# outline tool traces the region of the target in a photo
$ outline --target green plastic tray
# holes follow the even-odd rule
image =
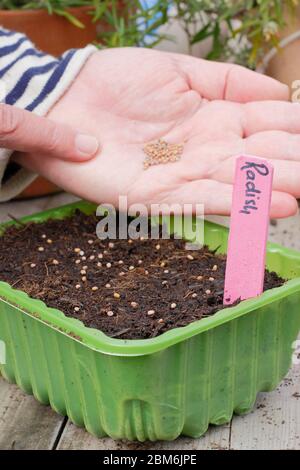
[[[125,438],[131,440],[173,440],[181,434],[197,438],[206,431],[210,423],[220,425],[230,421],[234,412],[240,414],[252,410],[258,391],[269,391],[275,388],[288,371],[292,353],[292,345],[300,329],[300,253],[268,243],[267,266],[289,280],[284,286],[266,292],[257,298],[245,301],[234,307],[224,309],[213,316],[165,333],[156,338],[144,340],[123,340],[110,338],[101,332],[84,326],[80,321],[68,318],[60,311],[49,308],[40,301],[29,298],[26,294],[0,282],[0,339],[7,344],[7,364],[0,366],[1,373],[8,381],[17,383],[25,392],[32,394],[43,404],[50,404],[55,411],[70,418],[73,422],[99,437],[108,435],[116,439]],[[66,218],[78,208],[89,214],[94,211],[94,206],[81,202],[22,219],[40,222],[53,218]],[[219,247],[219,252],[226,252],[228,229],[205,221],[205,242],[212,249]]]

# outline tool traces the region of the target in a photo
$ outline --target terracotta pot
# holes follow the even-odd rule
[[[33,10],[23,11],[19,10],[13,11],[0,10],[0,24],[5,28],[18,31],[26,34],[38,48],[53,55],[58,56],[70,48],[80,48],[96,40],[98,33],[108,29],[104,25],[92,23],[92,17],[89,13],[90,7],[69,8],[69,12],[85,25],[84,29],[79,28],[70,23],[66,18],[56,15],[49,15],[46,10]],[[58,192],[59,188],[42,178],[38,178],[35,182],[22,193],[19,197],[24,198],[36,197]]]
[[[17,201],[19,199],[29,199],[54,194],[62,191],[61,189],[56,186],[52,183],[42,177],[38,177],[34,182],[23,191],[20,195],[16,197]]]
[[[296,34],[300,32],[300,6],[296,11],[294,18],[287,14],[286,15],[286,21],[287,25],[281,35],[281,47],[278,51],[274,50],[267,57],[268,64],[266,64],[266,73],[291,87],[293,82],[296,80],[300,80],[300,34]]]
[[[69,8],[69,12],[85,25],[84,29],[79,28],[70,23],[66,18],[54,14],[50,16],[46,10],[20,10],[12,11],[0,10],[0,24],[6,28],[24,33],[31,39],[38,48],[53,55],[59,55],[71,48],[80,48],[96,40],[99,26],[92,22],[92,17],[89,13],[92,9],[88,7]]]

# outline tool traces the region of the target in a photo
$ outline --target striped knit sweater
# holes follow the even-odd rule
[[[30,40],[23,34],[5,29],[0,26],[0,101],[7,104],[14,105],[33,112],[39,115],[44,116],[66,91],[79,72],[90,55],[95,52],[96,48],[90,45],[83,49],[77,50],[73,49],[68,51],[60,57],[56,58],[37,50]],[[38,176],[25,169],[21,169],[11,177],[3,183],[4,176],[12,150],[0,149],[0,202],[6,201],[14,197],[24,190]]]

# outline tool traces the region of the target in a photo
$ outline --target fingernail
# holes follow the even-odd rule
[[[79,134],[76,136],[75,143],[76,147],[78,151],[79,152],[84,155],[94,155],[98,149],[99,147],[99,143],[97,139],[95,137],[83,134]]]

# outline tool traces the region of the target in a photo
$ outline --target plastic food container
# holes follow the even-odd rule
[[[206,431],[210,423],[221,425],[231,420],[233,413],[246,413],[253,407],[258,392],[273,390],[286,374],[291,361],[292,345],[300,329],[300,253],[269,243],[267,253],[267,267],[289,280],[284,286],[267,291],[258,298],[245,301],[234,307],[224,309],[213,316],[195,322],[185,327],[174,329],[156,338],[144,340],[123,340],[110,338],[101,332],[84,326],[80,321],[68,318],[60,311],[49,308],[40,301],[29,298],[26,294],[0,282],[0,339],[7,344],[7,364],[0,366],[2,375],[44,404],[49,404],[56,412],[69,417],[71,421],[99,437],[108,435],[116,439],[125,438],[131,440],[173,440],[181,434],[192,437],[199,437]],[[226,253],[228,229],[206,221],[205,226],[205,242],[211,248]],[[22,219],[38,222],[51,218],[66,218],[78,207],[86,213],[94,212],[94,206],[81,202]]]

